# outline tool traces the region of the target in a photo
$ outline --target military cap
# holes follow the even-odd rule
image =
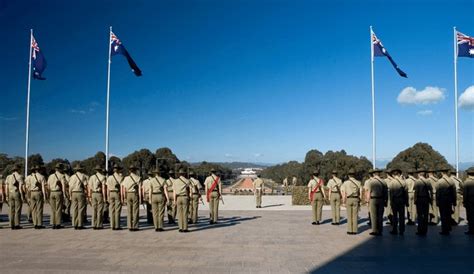
[[[167,172],[170,174],[175,174],[175,173],[174,169],[171,169]]]
[[[32,171],[36,171],[40,169],[40,166],[38,165],[33,165],[30,170]]]
[[[354,169],[351,168],[350,170],[349,168],[348,175],[355,175],[355,173],[356,173]]]
[[[21,167],[19,164],[15,164],[12,169],[14,171],[20,171]]]
[[[449,172],[450,170],[450,168],[448,167],[442,167],[437,170],[439,172]]]
[[[179,169],[178,173],[181,174],[186,174],[187,173],[185,169],[181,168],[182,169]]]
[[[65,166],[61,163],[56,163],[55,168],[57,169],[61,169]]]
[[[474,167],[471,167],[467,169],[466,172],[468,175],[474,175]]]
[[[213,173],[217,172],[216,171],[216,169],[215,168],[211,168],[210,172]]]
[[[377,168],[376,168],[374,169],[369,170],[369,173],[372,174],[376,173],[380,173],[383,171]]]
[[[151,170],[152,174],[159,174],[163,173],[163,170],[162,170],[158,168],[155,168]]]
[[[398,172],[398,173],[402,173],[402,170],[398,168],[394,168],[390,170],[391,175],[392,174]]]
[[[423,173],[428,171],[424,168],[422,167],[421,167],[417,169],[416,172],[419,173]]]
[[[416,170],[414,169],[408,169],[407,172],[409,174],[415,174],[416,172]]]
[[[194,171],[190,170],[189,173],[190,176],[195,175]]]
[[[333,174],[337,174],[338,172],[338,171],[334,169],[334,171],[333,169],[331,173]]]
[[[387,169],[386,168],[384,172],[388,174],[390,174],[394,171],[392,170],[394,169],[388,168]]]
[[[454,175],[457,174],[456,170],[454,169],[450,169],[450,171],[449,172]]]
[[[312,174],[314,175],[318,175],[319,174],[319,170],[313,170]]]
[[[149,175],[153,175],[154,173],[152,169],[151,169],[149,170],[148,170],[147,174]]]
[[[104,171],[104,170],[100,165],[96,165],[94,168],[95,171]]]
[[[130,170],[136,170],[134,171],[138,170],[138,166],[137,168],[134,164],[132,164],[127,168]]]
[[[73,170],[77,171],[84,170],[84,169],[81,164],[76,164],[73,168]]]
[[[114,165],[113,168],[115,170],[123,170],[123,167],[122,166],[117,164],[118,165]]]

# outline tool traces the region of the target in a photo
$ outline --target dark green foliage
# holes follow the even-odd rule
[[[399,153],[391,162],[387,164],[387,168],[399,168],[405,172],[411,169],[425,168],[426,169],[436,169],[448,167],[453,168],[442,155],[431,147],[428,143],[418,143],[413,146]]]
[[[122,159],[122,162],[124,166],[124,170],[128,171],[128,167],[133,164],[139,168],[139,173],[141,177],[145,177],[146,173],[150,170],[154,170],[156,163],[156,159],[155,154],[153,154],[150,150],[146,149],[143,149],[139,150],[132,153]]]
[[[305,186],[296,186],[292,188],[292,205],[310,205],[310,202],[308,198],[308,188]]]

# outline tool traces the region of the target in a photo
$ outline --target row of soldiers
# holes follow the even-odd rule
[[[84,169],[81,165],[77,165],[73,168],[74,174],[70,176],[64,173],[64,168],[63,164],[57,164],[54,172],[47,178],[40,173],[41,166],[33,166],[29,175],[25,180],[20,173],[20,166],[16,165],[0,188],[0,199],[9,205],[9,219],[11,229],[20,229],[20,217],[23,203],[26,202],[31,213],[34,229],[43,229],[43,214],[44,202],[49,203],[51,210],[50,222],[53,229],[63,228],[63,209],[70,205],[72,216],[72,226],[79,230],[85,227],[87,203],[92,207],[92,229],[103,229],[103,220],[104,212],[108,206],[111,230],[121,230],[120,221],[122,205],[127,205],[127,226],[130,231],[138,231],[140,204],[144,204],[151,216],[152,222],[156,231],[163,231],[164,214],[167,210],[169,223],[175,223],[176,215],[178,215],[179,232],[188,232],[188,222],[196,223],[198,219],[198,209],[199,201],[203,202],[201,196],[202,185],[191,170],[188,174],[183,168],[176,173],[173,169],[167,173],[163,170],[157,169],[150,171],[146,179],[141,178],[138,174],[138,168],[134,165],[128,166],[129,176],[122,175],[123,167],[118,165],[114,166],[112,175],[107,176],[105,171],[100,165],[94,168],[95,173],[89,176],[84,173]],[[204,183],[205,192],[210,211],[210,224],[217,223],[219,202],[222,198],[222,186],[220,178],[213,168]]]
[[[340,206],[345,204],[347,211],[348,228],[347,234],[353,235],[358,233],[358,213],[363,199],[367,202],[369,210],[369,222],[372,228],[371,236],[382,236],[384,211],[389,219],[392,229],[389,233],[403,235],[405,231],[405,217],[408,212],[408,225],[414,225],[417,220],[417,235],[426,236],[428,229],[428,224],[436,225],[441,220],[441,235],[449,235],[453,225],[459,224],[460,218],[459,214],[462,203],[466,209],[468,229],[465,233],[469,235],[474,235],[474,167],[470,167],[466,172],[468,176],[463,183],[457,176],[455,171],[445,168],[434,170],[427,170],[422,168],[408,171],[406,178],[400,169],[383,170],[375,169],[369,171],[370,176],[363,184],[355,178],[355,171],[350,169],[347,180],[343,182],[337,176],[337,170],[332,171],[332,176],[326,187],[323,180],[319,177],[319,171],[314,171],[308,185],[308,197],[311,202],[313,217],[312,225],[319,225],[321,221],[323,204],[326,199],[330,201],[332,213],[332,225],[340,225]],[[327,195],[325,191],[325,187],[329,189]]]

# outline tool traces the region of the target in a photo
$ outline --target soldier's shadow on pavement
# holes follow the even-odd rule
[[[474,236],[467,236],[462,233],[468,229],[465,225],[453,227],[453,230],[450,236],[445,236],[439,235],[440,226],[430,226],[428,236],[424,237],[415,236],[417,226],[407,226],[404,236],[389,234],[391,226],[384,226],[384,232],[383,236],[375,237],[370,236],[368,239],[346,251],[336,255],[333,259],[326,263],[311,270],[310,273],[320,274],[323,273],[382,273],[386,274],[415,273],[473,273],[474,269]],[[351,237],[367,237],[368,235],[363,235],[355,236],[345,235],[340,237],[347,237],[347,241],[356,241]],[[358,232],[361,233],[360,227]]]
[[[219,218],[218,222],[215,224],[209,224],[209,219],[205,219],[200,221],[196,224],[190,226],[190,231],[192,232],[196,232],[210,229],[214,229],[228,227],[237,225],[241,223],[242,222],[254,220],[262,217],[261,216],[243,217],[238,216],[235,216],[226,218],[225,217]]]
[[[266,208],[277,207],[282,206],[285,204],[280,204],[282,203],[278,204],[266,205],[262,206],[262,208]]]

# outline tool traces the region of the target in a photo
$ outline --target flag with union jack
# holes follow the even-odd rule
[[[110,34],[110,38],[111,56],[118,55],[118,54],[122,55],[126,58],[129,65],[133,72],[136,76],[141,76],[142,74],[141,70],[138,67],[130,55],[116,35],[112,32]]]
[[[41,51],[33,35],[31,38],[31,59],[33,78],[39,80],[43,80],[47,79],[43,77],[42,74],[45,69],[47,64],[43,54]]]
[[[377,37],[373,31],[371,32],[372,40],[372,50],[373,56],[371,57],[387,57],[390,62],[395,69],[401,77],[403,77],[407,78],[407,74],[399,68],[388,52],[385,48],[382,43]]]
[[[457,56],[460,57],[467,57],[474,58],[474,37],[471,37],[464,34],[460,32],[456,32],[457,42]]]

